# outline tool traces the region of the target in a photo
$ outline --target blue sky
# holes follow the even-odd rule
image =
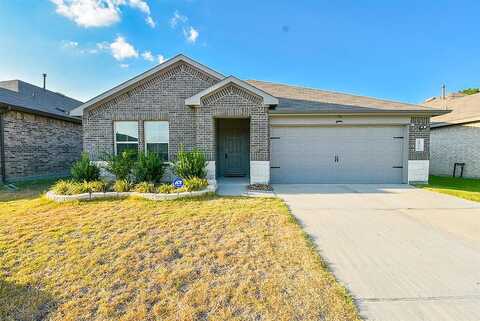
[[[416,103],[439,93],[442,83],[446,83],[448,92],[480,85],[479,1],[410,0],[318,1],[280,1],[122,0],[1,0],[0,5],[0,80],[17,78],[40,85],[42,72],[48,72],[48,88],[82,100],[86,100],[154,66],[163,58],[167,59],[179,53],[183,53],[226,75],[232,74],[240,78],[266,80]]]

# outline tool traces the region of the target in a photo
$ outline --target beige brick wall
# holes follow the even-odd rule
[[[251,137],[250,160],[258,161],[269,160],[269,130],[268,107],[263,106],[261,98],[251,94],[237,86],[229,85],[204,98],[200,107],[185,106],[185,99],[190,97],[220,81],[183,62],[179,62],[151,78],[144,81],[135,88],[110,101],[86,110],[83,117],[84,131],[84,148],[94,160],[99,160],[104,153],[114,153],[113,122],[119,120],[125,120],[138,121],[139,135],[139,148],[142,152],[144,147],[143,122],[149,120],[169,120],[169,158],[173,160],[182,145],[188,150],[196,147],[202,149],[206,154],[209,161],[215,161],[216,157],[215,126],[215,118],[250,118],[250,133]]]
[[[454,162],[462,162],[466,163],[464,177],[476,178],[480,178],[480,122],[475,123],[443,127],[431,130],[431,155],[430,172],[432,175],[451,176],[453,172]]]

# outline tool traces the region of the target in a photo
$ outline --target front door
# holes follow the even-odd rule
[[[234,120],[226,123],[219,127],[218,138],[219,147],[218,150],[219,172],[220,176],[240,177],[248,175],[249,161],[249,144],[248,127],[248,123],[243,120]]]

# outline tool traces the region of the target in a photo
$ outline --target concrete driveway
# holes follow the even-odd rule
[[[287,202],[293,213],[316,242],[320,252],[337,278],[350,290],[357,302],[362,316],[367,320],[386,321],[452,321],[480,321],[480,204],[404,185],[274,185],[276,193]]]

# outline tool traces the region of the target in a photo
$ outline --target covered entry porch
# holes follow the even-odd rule
[[[215,118],[216,156],[216,177],[220,180],[227,178],[243,178],[245,181],[250,179],[250,118]]]

